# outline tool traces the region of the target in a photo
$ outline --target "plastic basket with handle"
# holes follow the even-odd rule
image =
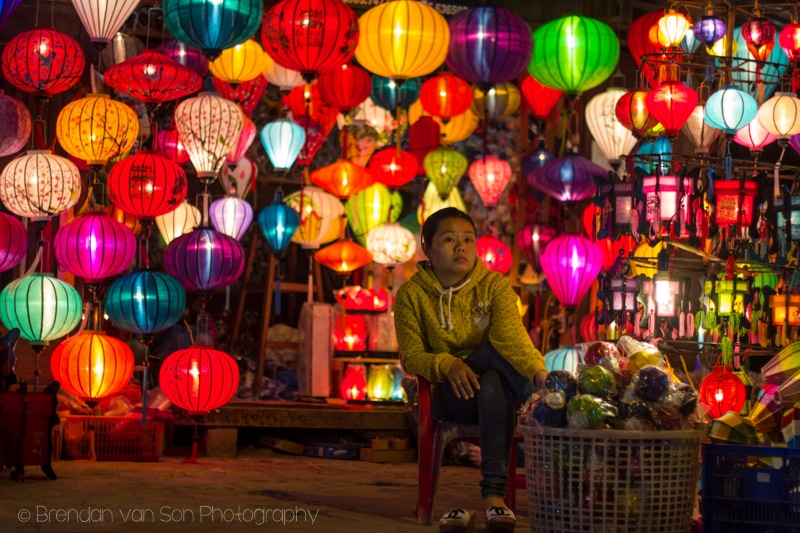
[[[657,431],[575,430],[544,427],[520,426],[524,441],[531,533],[685,533],[690,530],[692,512],[695,504],[700,466],[699,460],[700,440],[706,434],[702,431]]]

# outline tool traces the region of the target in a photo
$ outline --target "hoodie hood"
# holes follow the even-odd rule
[[[429,261],[422,261],[417,263],[417,271],[411,279],[411,281],[422,287],[425,291],[439,298],[439,317],[440,329],[453,330],[452,315],[452,303],[454,295],[461,291],[468,291],[479,283],[489,272],[478,257],[475,265],[460,284],[444,289],[437,278]]]

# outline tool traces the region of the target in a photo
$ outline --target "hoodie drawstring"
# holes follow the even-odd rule
[[[441,289],[436,287],[440,294],[439,303],[439,311],[440,327],[449,331],[453,329],[452,318],[452,308],[451,306],[454,292],[459,290],[470,282],[471,278],[467,278],[464,282],[457,286],[451,287],[447,289]],[[448,314],[447,318],[447,322],[445,322],[443,300],[444,294],[448,294],[447,309]]]

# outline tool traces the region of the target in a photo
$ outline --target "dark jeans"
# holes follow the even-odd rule
[[[480,389],[472,399],[457,399],[448,381],[435,387],[433,395],[432,408],[434,417],[461,423],[479,424],[479,435],[481,450],[481,473],[483,478],[480,483],[482,497],[497,496],[505,498],[508,481],[508,462],[516,424],[514,396],[524,402],[536,389],[532,382],[517,372],[513,366],[486,340],[463,361],[480,376]]]

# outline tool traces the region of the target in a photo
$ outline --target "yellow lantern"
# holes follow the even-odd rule
[[[441,65],[446,59],[449,45],[450,33],[446,19],[433,8],[415,0],[395,0],[371,8],[359,18],[360,38],[354,54],[358,63],[371,72],[395,80],[404,80],[429,74]]]
[[[194,228],[199,226],[201,221],[201,214],[199,209],[188,202],[185,199],[175,210],[155,217],[156,226],[166,246],[176,238],[187,233],[191,232]]]
[[[463,113],[453,117],[445,124],[437,117],[430,117],[439,124],[442,138],[441,143],[446,145],[450,145],[468,138],[475,130],[480,122],[480,118],[470,109]],[[421,116],[431,116],[424,111],[419,100],[409,106],[408,115],[408,120],[409,124],[414,124]]]
[[[454,207],[466,213],[467,211],[465,204],[457,187],[453,187],[449,194],[446,198],[442,199],[435,185],[429,182],[423,195],[423,200],[418,208],[417,213],[420,226],[432,214],[447,207]]]
[[[84,160],[91,166],[103,166],[112,158],[126,152],[132,148],[139,132],[139,122],[136,114],[131,107],[120,102],[113,100],[106,94],[91,94],[86,97],[74,101],[64,106],[58,116],[56,124],[56,136],[63,149],[72,156]]]
[[[661,241],[655,246],[651,246],[649,242],[645,241],[636,247],[631,257],[631,272],[633,276],[643,275],[651,279],[657,272],[656,258],[664,245]]]
[[[262,74],[267,64],[264,51],[261,45],[252,39],[248,40],[231,48],[223,50],[220,56],[209,64],[209,69],[215,77],[231,84],[237,84],[252,80]]]
[[[393,365],[387,364],[377,364],[369,366],[367,385],[367,396],[372,400],[387,400],[391,399],[394,381],[394,372]]]
[[[284,199],[285,203],[297,211],[300,215],[301,221],[297,231],[292,238],[292,242],[299,244],[305,249],[317,249],[321,245],[337,239],[341,235],[343,226],[346,222],[343,216],[344,208],[341,202],[334,196],[317,187],[307,186],[301,190],[287,195]]]

